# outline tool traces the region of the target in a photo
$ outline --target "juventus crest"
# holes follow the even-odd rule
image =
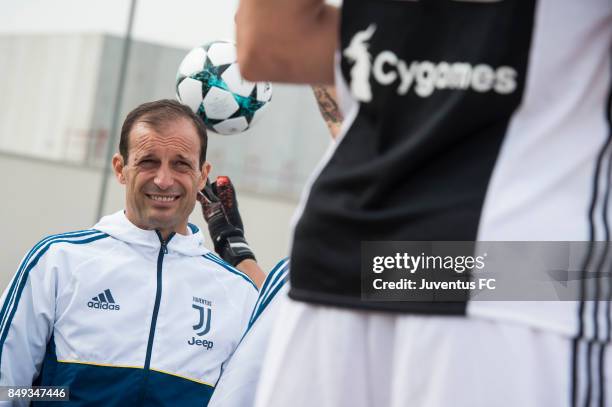
[[[198,312],[198,323],[192,326],[198,336],[202,336],[206,334],[210,331],[211,321],[211,316],[212,312],[211,308],[206,307],[196,304],[192,304],[192,308],[196,309]]]

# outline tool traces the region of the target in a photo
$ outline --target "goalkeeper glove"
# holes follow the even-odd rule
[[[238,208],[238,203],[236,197],[236,192],[228,176],[219,176],[214,183],[207,182],[206,186],[199,195],[199,200],[201,204],[204,217],[208,225],[209,232],[214,244],[215,251],[223,259],[234,266],[247,259],[255,260],[255,257],[244,236],[244,229],[241,217]]]

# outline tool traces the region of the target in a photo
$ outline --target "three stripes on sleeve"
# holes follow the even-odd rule
[[[247,332],[253,325],[266,308],[285,284],[288,279],[289,267],[289,259],[285,258],[278,263],[270,272],[267,276],[265,281],[260,291],[258,299],[255,305],[248,325]]]

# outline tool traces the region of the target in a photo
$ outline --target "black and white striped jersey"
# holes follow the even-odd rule
[[[603,209],[607,206],[608,172],[611,154],[610,113],[612,26],[612,0],[345,0],[343,5],[336,82],[345,116],[344,133],[319,165],[302,200],[292,246],[291,297],[297,300],[360,308],[436,314],[475,315],[521,321],[572,336],[586,329],[577,310],[578,302],[540,303],[467,302],[463,303],[363,302],[360,298],[360,247],[362,241],[574,241],[605,240]]]

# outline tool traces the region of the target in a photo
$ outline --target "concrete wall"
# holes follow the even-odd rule
[[[35,35],[0,35],[0,151],[100,167],[106,161],[106,150],[112,130],[112,119],[116,97],[123,40],[115,36],[99,34],[64,34],[54,35],[39,34]],[[209,157],[215,168],[214,174],[229,174],[240,189],[248,192],[277,196],[281,199],[297,199],[308,176],[329,143],[329,136],[309,87],[274,84],[272,101],[257,124],[242,135],[222,136],[209,132]],[[129,111],[143,102],[175,97],[175,79],[177,68],[189,50],[134,40],[131,48],[119,121],[119,126]]]
[[[0,35],[0,172],[5,179],[0,208],[0,265],[0,288],[4,287],[14,272],[21,258],[38,240],[47,235],[88,228],[93,225],[100,192],[101,169],[105,160],[116,93],[122,42],[118,37],[100,34]],[[305,181],[331,141],[311,91],[307,86],[274,85],[273,99],[260,121],[246,133],[234,136],[220,136],[210,132],[208,158],[213,164],[212,176],[230,175],[237,186],[248,239],[264,268],[271,268],[279,258],[286,256],[290,236],[288,224]],[[175,71],[187,50],[134,40],[129,63],[120,123],[132,108],[144,101],[174,97]],[[112,177],[103,213],[109,213],[123,208],[123,191]],[[194,223],[205,226],[198,210],[192,217]]]
[[[94,113],[94,95],[96,90],[100,55],[104,37],[99,35],[12,35],[0,36],[0,121],[0,150],[42,157],[81,162],[84,158],[83,153],[86,147],[87,139],[82,136],[82,129],[88,129]]]
[[[47,235],[88,228],[93,225],[101,179],[100,169],[90,168],[0,153],[0,174],[4,175],[0,221],[0,291],[4,290],[26,252],[39,240]],[[239,201],[248,239],[265,270],[271,268],[279,258],[286,256],[290,236],[288,224],[296,203],[245,193],[239,192]],[[111,177],[108,197],[104,212],[109,213],[122,209],[124,200],[123,188]],[[197,205],[190,221],[207,230]],[[211,248],[207,232],[207,247]]]

